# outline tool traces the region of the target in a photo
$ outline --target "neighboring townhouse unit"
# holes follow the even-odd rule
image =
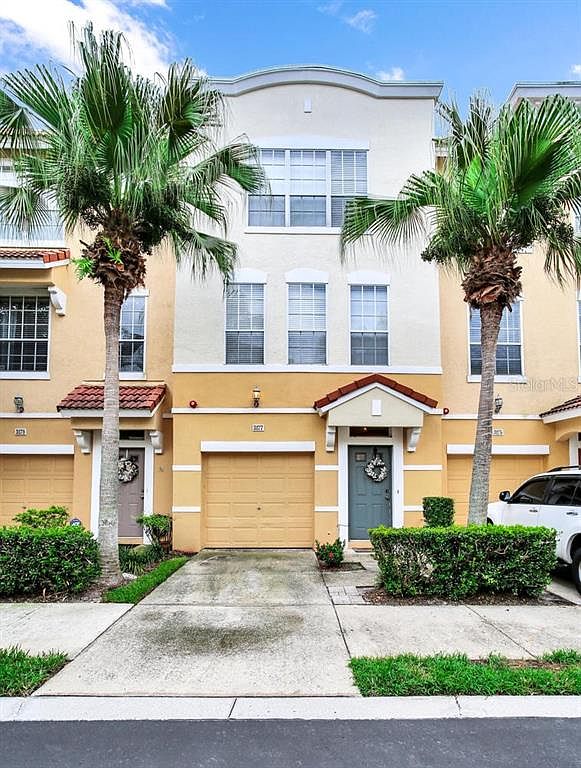
[[[143,534],[135,519],[142,511],[174,514],[174,548],[192,552],[204,547],[305,547],[339,536],[353,545],[368,546],[368,528],[377,525],[420,525],[422,497],[445,494],[455,497],[458,523],[465,521],[476,420],[479,369],[478,316],[464,304],[458,280],[421,261],[422,240],[404,248],[384,247],[370,239],[340,260],[339,236],[345,201],[356,194],[395,196],[409,174],[435,166],[434,109],[442,83],[379,82],[364,76],[325,67],[292,67],[213,81],[225,94],[228,138],[246,134],[259,148],[269,183],[263,194],[231,200],[229,237],[239,245],[239,265],[227,289],[215,273],[202,283],[184,265],[176,271],[169,253],[150,257],[146,289],[128,297],[123,310],[121,340],[121,457],[130,456],[140,465],[137,479],[121,486],[120,541],[138,542]],[[19,233],[0,231],[0,525],[25,507],[63,504],[86,525],[97,530],[103,359],[101,288],[75,278],[73,259],[79,255],[77,236],[66,242],[56,219],[34,244]],[[491,498],[542,468],[581,461],[581,295],[573,285],[563,290],[549,282],[542,271],[542,248],[523,254],[523,296],[503,321],[498,351]],[[536,99],[557,91],[581,100],[581,84],[516,85],[510,99]],[[15,183],[8,158],[0,163],[0,184]]]
[[[420,261],[421,242],[408,249],[361,249],[341,265],[338,239],[346,199],[356,194],[395,195],[408,175],[434,165],[433,140],[434,108],[442,83],[381,83],[363,76],[322,67],[300,67],[266,71],[216,83],[226,96],[229,135],[245,133],[260,149],[270,188],[236,208],[230,235],[239,245],[240,264],[225,294],[217,276],[202,285],[191,280],[185,270],[177,278],[173,393],[174,467],[174,544],[180,549],[229,546],[302,547],[339,536],[352,542],[367,541],[367,528],[380,523],[397,526],[416,523],[422,495],[443,493],[439,298],[437,269]],[[377,483],[364,473],[377,471]]]
[[[77,235],[67,240],[56,216],[53,222],[37,234],[35,240],[4,226],[0,228],[0,525],[4,525],[25,508],[62,504],[87,527],[97,531],[104,360],[102,289],[87,280],[78,282],[72,260],[80,255]],[[122,311],[120,348],[121,374],[121,456],[131,456],[140,468],[135,482],[121,486],[119,534],[122,542],[142,542],[144,533],[134,520],[140,513],[171,507],[171,421],[161,419],[170,402],[168,386],[171,369],[175,267],[169,254],[157,254],[149,259],[146,287],[127,298]],[[8,158],[2,160],[0,183],[5,186],[17,183]]]

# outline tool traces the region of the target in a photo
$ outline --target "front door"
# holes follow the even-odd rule
[[[141,538],[143,534],[142,527],[135,520],[144,513],[144,448],[131,448],[127,449],[120,449],[120,459],[125,462],[120,466],[119,480],[120,484],[119,493],[119,509],[118,532],[119,537]]]
[[[349,540],[363,540],[369,538],[368,530],[379,525],[392,526],[392,501],[391,497],[392,481],[392,446],[349,446]]]

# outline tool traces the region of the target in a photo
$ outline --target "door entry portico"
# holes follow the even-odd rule
[[[349,494],[348,492],[349,540],[363,540],[369,538],[368,530],[379,525],[392,526],[392,447],[387,445],[374,446],[364,445],[350,445],[348,451],[349,466],[348,475]],[[374,457],[378,457],[385,465],[387,472],[386,476],[379,481],[368,476],[365,470]]]

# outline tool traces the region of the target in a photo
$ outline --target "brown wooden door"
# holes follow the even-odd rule
[[[144,510],[144,448],[120,449],[120,458],[129,458],[138,465],[138,475],[128,482],[120,482],[119,497],[119,510],[118,533],[119,537],[126,538],[143,537],[142,526],[136,522],[136,518],[142,515]]]

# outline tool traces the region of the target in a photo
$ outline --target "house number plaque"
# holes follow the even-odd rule
[[[15,428],[14,432],[15,436],[17,436],[22,437],[27,436],[27,429],[25,428]]]
[[[265,430],[265,425],[263,424],[252,424],[251,428],[252,432],[264,432]]]

